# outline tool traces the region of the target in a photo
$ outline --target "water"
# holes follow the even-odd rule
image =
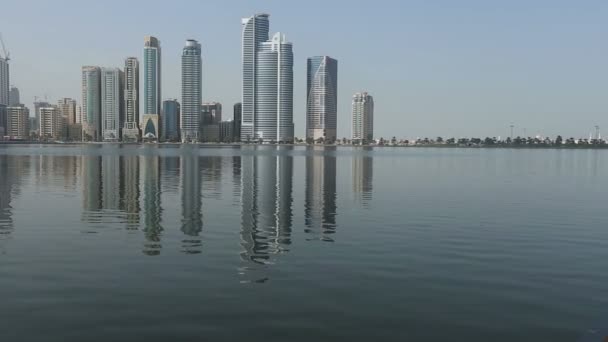
[[[0,146],[0,330],[4,341],[338,341],[576,341],[587,329],[608,324],[608,268],[607,151],[590,150],[410,149],[378,149],[258,147],[214,148],[98,145],[76,146]]]

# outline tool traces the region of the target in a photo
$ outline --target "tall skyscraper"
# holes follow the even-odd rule
[[[123,90],[123,72],[117,68],[102,68],[101,73],[101,101],[102,131],[103,141],[116,141],[120,140],[120,130],[122,126]]]
[[[9,106],[18,106],[21,104],[20,99],[20,93],[18,88],[13,86],[13,87],[10,88],[9,95]]]
[[[9,57],[0,55],[0,137],[6,132],[7,124],[7,113],[6,109],[9,104],[9,84],[10,80],[9,75]]]
[[[9,136],[13,139],[25,140],[29,138],[29,109],[24,106],[12,106],[7,108],[7,129],[5,134]]]
[[[124,77],[124,125],[122,129],[122,136],[124,141],[138,141],[140,136],[139,129],[139,62],[137,58],[133,57],[129,57],[125,60]]]
[[[57,105],[67,125],[72,125],[76,123],[76,106],[77,108],[76,100],[69,98],[63,98],[59,100]]]
[[[268,40],[269,36],[269,14],[257,14],[251,17],[242,19],[242,116],[241,141],[250,141],[254,140],[255,121],[257,100],[256,96],[257,92],[257,76],[258,72],[257,63],[257,54],[260,44]]]
[[[161,136],[164,141],[180,141],[180,103],[175,99],[170,100],[165,100],[163,103],[162,128],[163,127]]]
[[[366,143],[373,140],[374,104],[373,97],[366,92],[361,93],[357,93],[353,96],[352,109],[352,140],[356,143]]]
[[[144,114],[153,114],[160,115],[161,107],[161,51],[160,42],[157,38],[150,36],[146,36],[144,40],[144,73],[143,77],[144,81]]]
[[[293,142],[294,135],[293,112],[293,57],[292,44],[288,42],[283,34],[277,32],[270,41],[260,44],[257,63],[258,70],[256,86],[256,110],[254,122],[255,128],[255,139],[267,142]]]
[[[101,69],[96,66],[82,66],[82,113],[83,135],[83,140],[88,141],[99,141],[101,137]]]
[[[242,114],[242,103],[239,102],[234,105],[233,110],[233,131],[234,139],[236,142],[240,141],[241,137]]]
[[[310,57],[307,62],[307,86],[306,137],[315,141],[322,139],[325,141],[335,141],[337,136],[337,104],[338,76],[338,61],[327,56]]]
[[[196,40],[189,39],[183,49],[182,58],[182,91],[181,114],[181,134],[182,142],[193,142],[199,140],[200,120],[202,97],[202,69],[201,46]]]

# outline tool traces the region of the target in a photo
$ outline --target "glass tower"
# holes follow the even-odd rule
[[[201,46],[196,40],[187,40],[185,47],[183,48],[182,59],[182,91],[181,114],[181,134],[182,142],[194,142],[199,140],[200,119],[202,100],[202,69]]]
[[[160,42],[157,38],[150,36],[146,36],[144,40],[144,104],[144,114],[151,114],[160,115],[161,105],[161,51]]]
[[[306,128],[306,137],[315,141],[322,139],[325,141],[335,141],[337,133],[337,109],[338,61],[327,56],[310,57],[307,62],[307,85]]]

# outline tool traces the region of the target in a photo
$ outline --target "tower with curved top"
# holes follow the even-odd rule
[[[338,79],[338,61],[327,56],[315,56],[307,59],[307,76],[306,137],[315,141],[321,140],[326,141],[335,141],[337,136],[337,101]]]

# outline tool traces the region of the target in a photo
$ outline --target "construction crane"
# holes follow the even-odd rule
[[[2,48],[2,50],[4,57],[5,60],[8,61],[10,60],[10,55],[9,50],[8,52],[4,43],[4,41],[2,37],[2,35],[0,32],[0,45]],[[1,55],[0,57],[1,59]]]

